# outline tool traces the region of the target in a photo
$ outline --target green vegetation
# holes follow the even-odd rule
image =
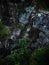
[[[32,54],[31,59],[31,64],[29,65],[49,65],[49,46],[46,47],[42,48],[40,48],[36,49]]]
[[[23,28],[23,25],[20,23],[16,26],[21,29]]]
[[[29,48],[27,44],[27,39],[29,38],[25,37],[21,39],[20,38],[18,45],[19,48],[16,49],[12,51],[10,55],[9,55],[4,59],[0,62],[0,65],[29,65],[29,63],[30,59],[29,59],[31,54],[31,50]]]
[[[9,35],[9,30],[10,29],[6,28],[6,26],[1,23],[0,24],[0,37],[4,38],[5,37],[8,35]]]
[[[24,39],[20,39],[18,44],[19,46],[20,47],[16,49],[11,52],[12,53],[0,61],[0,65],[49,65],[49,46],[41,48],[39,48],[32,52],[28,45],[26,45],[27,43],[26,38],[22,38]],[[24,44],[23,45],[23,43],[24,43]]]

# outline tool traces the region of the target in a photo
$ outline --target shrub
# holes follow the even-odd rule
[[[31,51],[28,46],[27,43],[27,38],[25,36],[23,39],[19,39],[19,44],[18,42],[19,48],[16,49],[10,52],[12,53],[9,55],[4,59],[3,59],[1,64],[0,65],[29,65],[29,63],[30,59],[29,59],[31,55]]]
[[[42,48],[40,48],[38,49],[33,52],[31,58],[31,65],[49,65],[49,46]]]
[[[0,65],[49,65],[49,44],[47,47],[39,48],[32,52],[28,46],[29,45],[25,45],[27,44],[26,37],[24,37],[24,38],[19,40],[19,45],[20,47],[10,52],[12,53],[6,57],[2,60],[0,61]]]
[[[20,49],[15,50],[11,52],[11,54],[7,56],[3,61],[2,59],[2,64],[0,64],[1,65],[16,65],[14,64],[18,65],[16,64],[23,65],[29,65],[29,63],[30,59],[29,59],[31,54],[30,49],[26,48],[22,49],[24,48],[20,48]]]
[[[6,26],[1,23],[0,24],[0,37],[4,38],[5,37],[8,35],[9,35],[9,30],[10,29],[6,28]]]

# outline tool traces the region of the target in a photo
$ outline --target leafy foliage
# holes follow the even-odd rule
[[[1,22],[0,24],[0,37],[4,38],[5,37],[8,35],[9,35],[9,30],[10,29],[6,28],[6,26],[4,26]]]
[[[25,45],[27,44],[26,41],[27,43],[27,38],[25,36],[24,38],[19,40],[19,45],[20,47],[19,48],[12,51],[10,55],[9,55],[4,59],[2,61],[1,65],[29,65],[29,63],[30,59],[29,59],[31,55],[31,51],[28,46],[29,45]]]
[[[49,46],[41,48],[39,48],[32,52],[27,44],[28,39],[29,38],[25,37],[21,39],[19,39],[18,47],[19,46],[18,48],[10,52],[12,53],[0,61],[0,65],[48,65],[49,63]]]
[[[33,52],[31,58],[31,65],[49,65],[49,46],[42,48],[40,48],[38,49]]]

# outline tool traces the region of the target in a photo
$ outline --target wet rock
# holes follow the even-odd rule
[[[48,35],[49,31],[49,15],[43,14],[38,14],[40,13],[36,14],[39,15],[34,17],[33,27],[38,29],[44,32],[46,32],[44,33]]]
[[[33,26],[31,26],[35,29],[37,29],[41,31],[37,34],[40,34],[38,35],[36,41],[35,42],[31,41],[33,42],[31,45],[32,50],[34,48],[38,48],[49,45],[49,14],[46,13],[48,12],[44,12],[40,11],[40,12],[34,14],[31,16],[35,16],[33,18]],[[37,35],[33,36],[33,37],[37,37],[36,36]],[[36,33],[35,31],[34,33]],[[30,34],[31,34],[31,33],[30,32]],[[33,35],[34,35],[34,34],[33,33]]]
[[[34,10],[35,6],[30,6],[25,8],[25,12],[20,16],[19,21],[20,22],[24,24],[27,24],[29,19],[29,17],[32,11]]]

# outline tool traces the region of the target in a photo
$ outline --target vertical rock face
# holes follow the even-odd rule
[[[34,14],[34,16],[33,21],[34,19],[33,24],[33,28],[40,30],[41,31],[37,34],[39,34],[38,38],[37,38],[35,43],[32,43],[31,47],[34,48],[35,48],[39,47],[37,48],[42,47],[48,45],[49,45],[49,12],[42,11],[38,11],[38,13]]]
[[[22,24],[27,24],[28,22],[29,17],[32,11],[34,10],[35,6],[29,6],[25,8],[25,12],[21,14],[23,15],[20,15],[19,20],[19,22],[24,23]]]

